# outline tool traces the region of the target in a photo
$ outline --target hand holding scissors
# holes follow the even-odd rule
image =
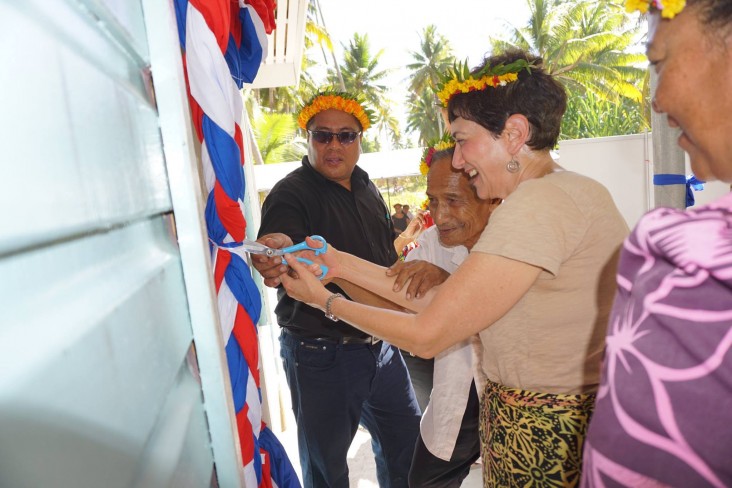
[[[312,236],[312,239],[319,241],[323,244],[322,247],[317,248],[309,246],[306,241],[290,246],[278,249],[269,247],[255,241],[245,240],[241,243],[241,248],[252,254],[264,255],[268,257],[282,256],[285,254],[291,254],[299,251],[308,250],[314,251],[316,256],[326,252],[327,248],[327,243],[323,237],[319,236]],[[318,264],[321,270],[321,274],[318,278],[322,280],[328,272],[328,267],[323,264]],[[301,262],[309,266],[315,263],[307,258],[297,257],[297,261]],[[283,257],[281,262],[286,265],[287,263]]]

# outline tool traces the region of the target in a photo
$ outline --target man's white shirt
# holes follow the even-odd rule
[[[421,419],[420,429],[422,440],[429,451],[435,456],[448,462],[453,453],[466,407],[473,378],[473,352],[469,338],[436,355],[434,363],[433,387],[429,403]],[[421,234],[417,241],[418,246],[407,254],[405,261],[423,260],[438,266],[452,274],[469,254],[465,246],[447,247],[440,244],[437,226],[432,226]]]

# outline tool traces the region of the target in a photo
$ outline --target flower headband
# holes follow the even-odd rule
[[[524,69],[530,71],[533,66],[528,60],[520,59],[506,65],[501,64],[493,66],[488,65],[476,74],[471,74],[466,62],[462,63],[457,63],[443,75],[440,75],[440,81],[437,87],[437,96],[445,108],[451,98],[457,94],[483,90],[488,87],[504,86],[517,80],[519,72]]]
[[[364,106],[356,97],[345,92],[327,91],[318,93],[309,100],[302,109],[298,117],[298,124],[300,128],[307,129],[307,124],[312,117],[323,111],[330,109],[336,109],[353,115],[359,122],[364,131],[368,129],[374,121],[373,111],[364,107]]]
[[[431,143],[423,152],[420,164],[420,173],[423,175],[427,175],[435,153],[454,147],[455,143],[450,134],[446,133],[439,139]]]
[[[683,10],[686,4],[686,0],[626,0],[625,8],[628,13],[639,11],[644,14],[650,9],[660,11],[662,18],[671,19],[673,18]]]

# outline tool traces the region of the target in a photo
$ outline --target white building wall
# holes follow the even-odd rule
[[[566,169],[586,175],[600,182],[607,187],[630,227],[634,225],[643,214],[654,206],[653,199],[653,161],[651,133],[588,139],[561,141],[556,155],[560,164]],[[419,162],[422,153],[422,149],[409,149],[377,153],[362,154],[359,164],[369,175],[372,179],[414,175],[419,175]],[[300,166],[300,161],[276,164],[254,166],[257,191],[268,191],[278,181],[291,171]],[[700,205],[718,198],[729,190],[729,185],[717,182],[707,183],[704,191],[695,192],[696,205]],[[687,162],[687,174],[691,173]]]

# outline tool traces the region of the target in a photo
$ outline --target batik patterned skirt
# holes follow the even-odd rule
[[[484,487],[573,487],[578,485],[581,477],[583,443],[594,404],[595,395],[554,395],[509,388],[489,381],[484,391],[480,410],[481,420],[480,425],[481,451],[483,462]]]

